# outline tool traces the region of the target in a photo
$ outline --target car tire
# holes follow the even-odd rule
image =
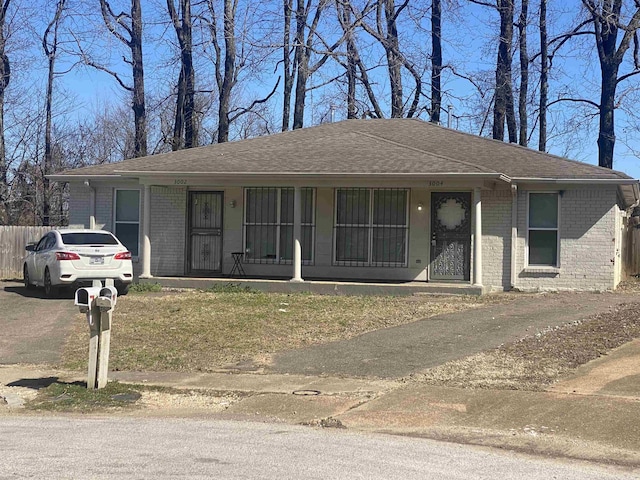
[[[58,295],[58,288],[52,284],[51,279],[50,273],[48,268],[46,268],[44,276],[44,284],[45,296],[48,298],[56,298]]]
[[[34,288],[34,286],[31,282],[31,280],[29,274],[27,265],[25,264],[23,267],[23,271],[24,285],[26,289],[30,290]]]
[[[130,285],[128,284],[124,285],[121,285],[117,287],[118,296],[123,296],[128,294]]]

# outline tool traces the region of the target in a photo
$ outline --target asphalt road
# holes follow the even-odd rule
[[[79,314],[77,308],[73,306],[73,298],[71,292],[58,299],[46,299],[42,289],[28,290],[20,283],[0,281],[0,364],[14,364],[18,363],[37,364],[55,364],[59,361],[63,344],[73,321],[79,321]]]
[[[580,480],[637,479],[637,472],[582,463],[536,458],[514,453],[443,443],[421,439],[352,433],[338,430],[317,430],[306,427],[210,420],[107,418],[31,417],[0,417],[0,480],[19,478],[163,479],[176,478],[273,479],[294,478],[317,479],[419,479],[466,480],[507,478]]]

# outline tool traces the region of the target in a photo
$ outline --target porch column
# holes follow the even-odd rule
[[[475,187],[473,195],[474,211],[474,228],[473,273],[473,284],[477,286],[482,286],[482,220],[481,215],[482,211],[481,204],[481,187]]]
[[[296,186],[294,190],[294,215],[293,238],[293,276],[290,281],[293,282],[302,282],[301,271],[302,260],[301,243],[302,221],[302,208],[301,201],[302,203],[301,187]]]
[[[144,206],[143,213],[142,251],[142,266],[140,278],[152,278],[150,266],[151,258],[150,229],[151,201],[150,185],[144,185],[144,195],[143,202]]]

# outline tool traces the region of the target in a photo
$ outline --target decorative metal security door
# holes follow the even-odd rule
[[[471,217],[470,210],[471,194],[466,192],[432,192],[431,203],[431,247],[430,280],[470,280]]]
[[[222,269],[222,249],[223,243],[222,228],[223,224],[222,220],[223,192],[190,192],[189,203],[189,225],[188,238],[189,242],[188,261],[189,273],[210,274],[220,273]]]

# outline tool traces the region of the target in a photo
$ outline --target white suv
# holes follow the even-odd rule
[[[111,232],[100,230],[54,230],[47,233],[35,244],[26,245],[27,254],[23,267],[25,287],[44,286],[46,297],[55,297],[60,287],[77,286],[91,283],[94,279],[98,280],[113,279],[120,294],[125,294],[133,279],[133,270],[130,252]]]

